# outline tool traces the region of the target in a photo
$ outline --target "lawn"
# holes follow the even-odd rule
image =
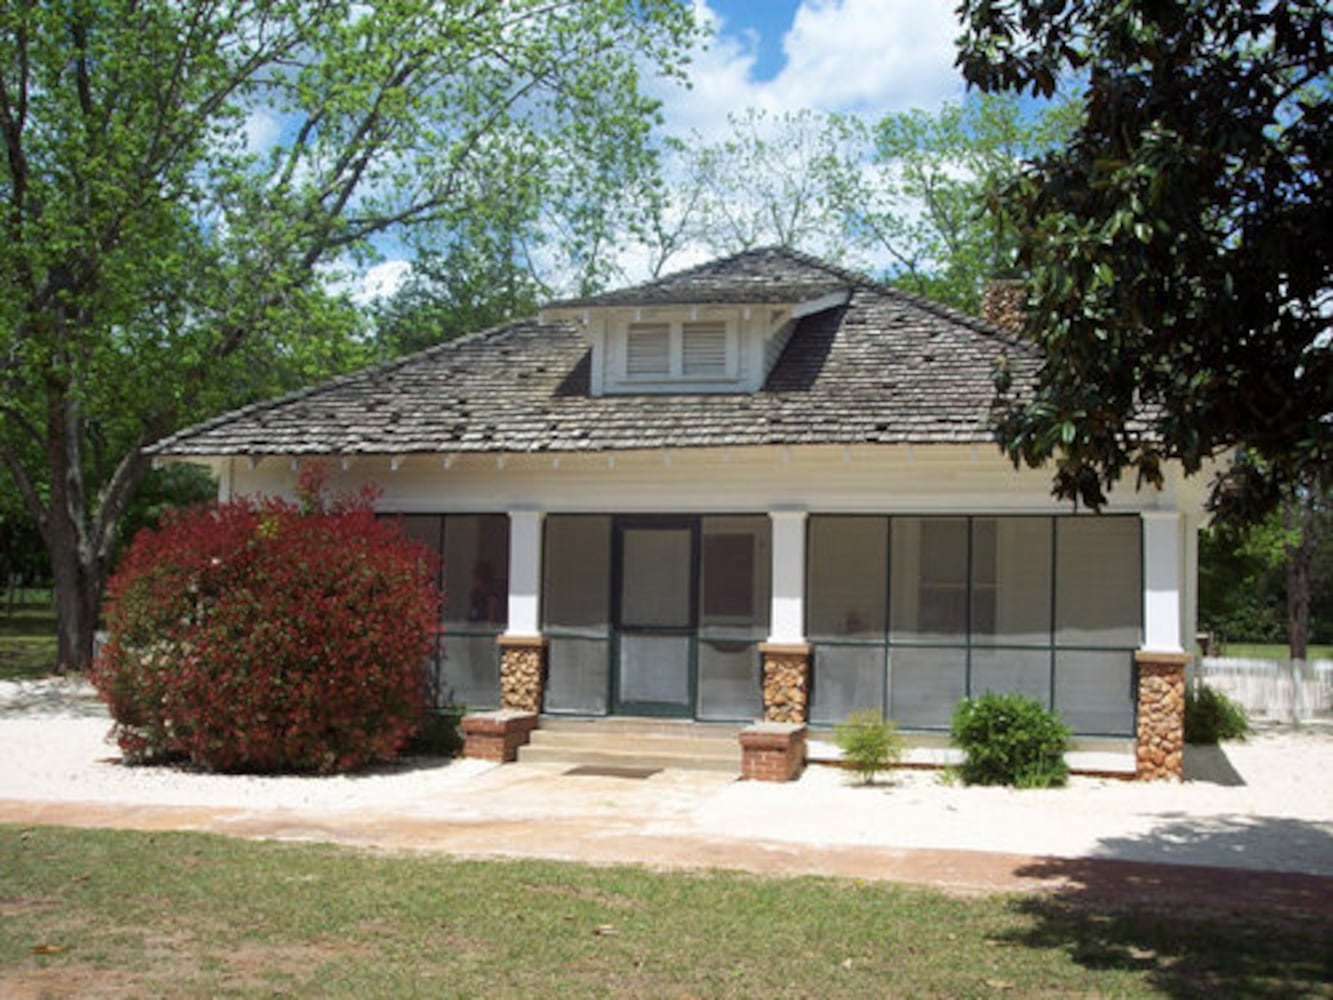
[[[1289,647],[1284,644],[1270,644],[1235,642],[1227,642],[1224,646],[1221,655],[1228,657],[1280,660],[1286,660],[1289,655]],[[1307,660],[1326,659],[1333,659],[1333,646],[1310,644],[1307,649]]]
[[[953,896],[930,890],[842,880],[769,878],[736,874],[666,874],[633,867],[588,867],[557,863],[460,861],[438,856],[374,854],[333,847],[249,842],[215,836],[0,827],[0,995],[428,997],[674,997],[1333,996],[1333,931],[1313,918],[1096,907],[1069,897]]]
[[[5,603],[0,603],[0,680],[13,680],[44,676],[52,672],[56,665],[56,632],[54,611],[48,601],[37,603],[15,604],[12,610]]]

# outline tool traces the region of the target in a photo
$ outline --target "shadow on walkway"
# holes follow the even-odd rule
[[[1146,973],[1163,996],[1184,998],[1325,996],[1333,983],[1333,877],[1289,872],[1264,872],[1178,862],[1194,857],[1243,857],[1245,850],[1267,836],[1296,836],[1308,841],[1310,851],[1333,851],[1333,837],[1319,825],[1287,819],[1238,820],[1204,828],[1183,820],[1167,825],[1146,838],[1107,839],[1102,846],[1109,858],[1043,859],[1017,870],[1022,876],[1058,881],[1060,887],[1049,893],[1018,898],[1012,906],[1032,919],[1030,927],[1007,937],[1007,944],[1044,949],[1060,948],[1085,967]],[[1147,854],[1160,857],[1165,864],[1123,859]]]

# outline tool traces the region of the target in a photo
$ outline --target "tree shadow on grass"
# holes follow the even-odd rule
[[[1283,818],[1231,818],[1202,821],[1180,817],[1141,838],[1112,838],[1102,842],[1103,858],[1045,859],[1021,869],[1020,874],[1057,884],[1053,893],[1019,898],[1013,905],[1032,920],[1027,928],[1008,935],[1007,944],[1062,951],[1087,968],[1139,972],[1161,995],[1183,998],[1333,996],[1333,876],[1251,870],[1201,863],[1197,859],[1231,859],[1237,865],[1262,845],[1290,844],[1301,857],[1333,858],[1333,834],[1318,824]]]

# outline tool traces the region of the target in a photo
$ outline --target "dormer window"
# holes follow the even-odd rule
[[[681,321],[630,322],[626,330],[624,378],[628,381],[662,382],[668,380],[732,380],[736,378],[737,350],[735,334],[727,322],[719,320],[687,320]]]
[[[542,321],[563,321],[577,324],[591,345],[588,390],[593,397],[607,394],[758,393],[803,318],[844,305],[850,297],[850,288],[820,284],[790,288],[790,294],[776,294],[780,290],[760,288],[754,301],[713,301],[694,292],[678,302],[660,296],[660,281],[649,286],[659,291],[642,302],[623,292],[594,297],[586,302],[556,304],[541,313]]]

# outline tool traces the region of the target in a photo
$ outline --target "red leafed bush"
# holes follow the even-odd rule
[[[92,676],[115,721],[114,734],[127,758],[136,761],[184,760],[214,771],[342,772],[393,757],[419,728],[426,703],[425,664],[436,641],[440,596],[433,582],[432,554],[372,514],[369,497],[319,502],[319,473],[303,477],[300,505],[276,499],[245,499],[186,511],[136,538],[108,588],[107,640]]]

